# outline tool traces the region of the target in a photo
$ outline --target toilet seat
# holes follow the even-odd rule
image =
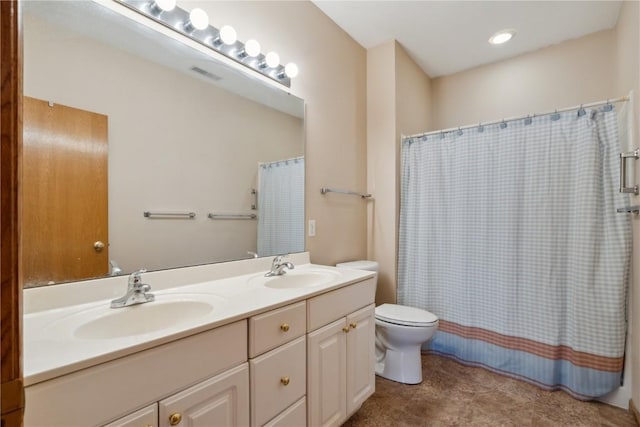
[[[393,304],[383,304],[375,308],[375,318],[378,320],[389,323],[403,326],[424,327],[434,326],[438,321],[438,317],[428,311],[412,307]]]

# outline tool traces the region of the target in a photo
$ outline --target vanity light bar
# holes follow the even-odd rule
[[[204,12],[199,9],[196,15],[198,22],[192,22],[193,11],[189,12],[176,6],[170,8],[164,6],[165,0],[113,0],[189,38],[226,57],[287,87],[291,87],[291,77],[297,76],[297,66],[293,64],[287,64],[289,69],[278,63],[277,64],[267,61],[267,56],[260,53],[256,55],[246,54],[255,50],[255,45],[259,46],[256,41],[250,40],[247,45],[235,39],[235,31],[230,35],[232,28],[227,26],[218,29],[210,25],[204,25],[204,16],[200,16]],[[296,75],[288,75],[287,70],[291,73],[292,65]]]

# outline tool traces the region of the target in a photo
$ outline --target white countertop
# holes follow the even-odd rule
[[[121,296],[126,289],[126,277],[103,279],[110,282],[108,291],[95,289],[99,299],[89,299],[86,287],[95,286],[94,280],[78,285],[52,287],[60,289],[25,290],[25,303],[26,309],[23,322],[24,352],[24,375],[25,387],[34,384],[198,333],[242,319],[366,279],[376,274],[371,272],[307,264],[296,265],[290,275],[318,272],[331,276],[331,280],[319,285],[296,288],[271,288],[260,284],[266,270],[256,272],[256,268],[265,268],[265,259],[238,262],[242,269],[250,273],[201,281],[192,284],[182,283],[174,287],[167,286],[167,281],[156,287],[153,278],[162,283],[162,273],[175,275],[175,271],[147,273],[142,278],[152,287],[151,292],[156,295],[156,301],[144,305],[183,298],[207,300],[214,307],[212,311],[195,319],[157,331],[128,336],[102,339],[77,338],[69,324],[76,318],[109,314],[111,310],[132,310],[137,306],[114,309],[108,308],[113,295]],[[65,295],[72,291],[76,294],[84,292],[83,297],[71,298],[74,304],[65,306],[59,302],[38,307],[34,300],[46,297],[51,299],[57,290],[59,299],[65,299]],[[212,272],[211,277],[222,276],[214,265],[209,268],[219,272]],[[230,271],[228,266],[220,264],[220,268]],[[236,264],[233,269],[239,271]]]

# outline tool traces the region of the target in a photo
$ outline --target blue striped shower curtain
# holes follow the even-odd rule
[[[258,179],[258,207],[259,211],[258,220],[257,253],[261,256],[270,256],[304,251],[304,157],[297,157],[291,159],[259,164]]]
[[[620,386],[626,335],[626,300],[631,251],[631,216],[615,212],[617,208],[630,205],[628,196],[618,192],[620,144],[615,110],[600,108],[579,115],[575,111],[452,132],[420,138],[405,138],[402,142],[401,207],[399,239],[398,302],[428,310],[440,317],[439,329],[429,345],[429,351],[534,383],[546,389],[563,389],[579,399],[588,399],[606,394]]]

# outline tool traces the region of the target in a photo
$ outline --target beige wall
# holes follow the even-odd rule
[[[395,261],[396,245],[396,182],[397,178],[396,161],[396,125],[395,121],[396,111],[396,72],[395,59],[396,43],[392,41],[367,51],[367,191],[373,195],[373,199],[369,201],[368,238],[367,258],[379,262],[378,284],[376,296],[376,303],[390,302],[395,300],[396,265]]]
[[[367,51],[367,129],[368,191],[375,196],[369,207],[368,258],[380,262],[376,303],[396,302],[396,272],[397,237],[399,213],[400,139],[402,134],[406,135],[418,132],[429,127],[431,86],[431,82],[428,77],[397,42],[391,41]]]
[[[47,24],[36,18],[24,16],[24,46],[25,58],[24,91],[26,95],[107,115],[109,122],[109,226],[110,258],[116,261],[126,273],[144,267],[150,270],[248,257],[246,251],[256,251],[257,221],[213,221],[206,218],[209,212],[249,213],[253,198],[249,190],[256,188],[258,163],[289,158],[303,154],[304,129],[302,120],[232,94],[200,80]],[[195,220],[148,220],[141,215],[145,210],[192,211],[197,213]]]
[[[615,33],[609,30],[565,42],[524,55],[433,80],[433,121],[431,130],[436,130],[524,115],[620,96],[627,93],[617,93],[613,80],[615,47]]]
[[[219,2],[179,2],[182,6],[190,8],[198,5],[209,13],[212,25],[219,27],[225,24],[232,24],[236,28],[240,41],[255,38],[262,44],[263,51],[276,50],[280,55],[282,63],[296,62],[301,72],[292,84],[293,92],[306,100],[306,217],[316,220],[317,236],[305,239],[313,263],[327,264],[366,258],[366,211],[367,203],[360,198],[336,194],[320,195],[320,188],[324,186],[363,192],[367,189],[366,170],[366,51],[338,27],[311,2],[269,1],[223,1]]]
[[[618,24],[615,30],[616,47],[615,51],[616,67],[615,86],[617,93],[622,94],[634,90],[634,105],[633,138],[632,147],[640,147],[640,141],[638,131],[638,113],[640,106],[640,34],[639,30],[640,22],[640,3],[633,1],[625,1],[622,7]],[[634,247],[633,252],[633,274],[631,292],[630,340],[631,350],[630,366],[631,374],[631,396],[636,406],[640,406],[640,219],[634,215],[633,220]],[[640,168],[636,167],[636,182],[640,182]],[[634,197],[633,205],[640,204],[640,197]]]

